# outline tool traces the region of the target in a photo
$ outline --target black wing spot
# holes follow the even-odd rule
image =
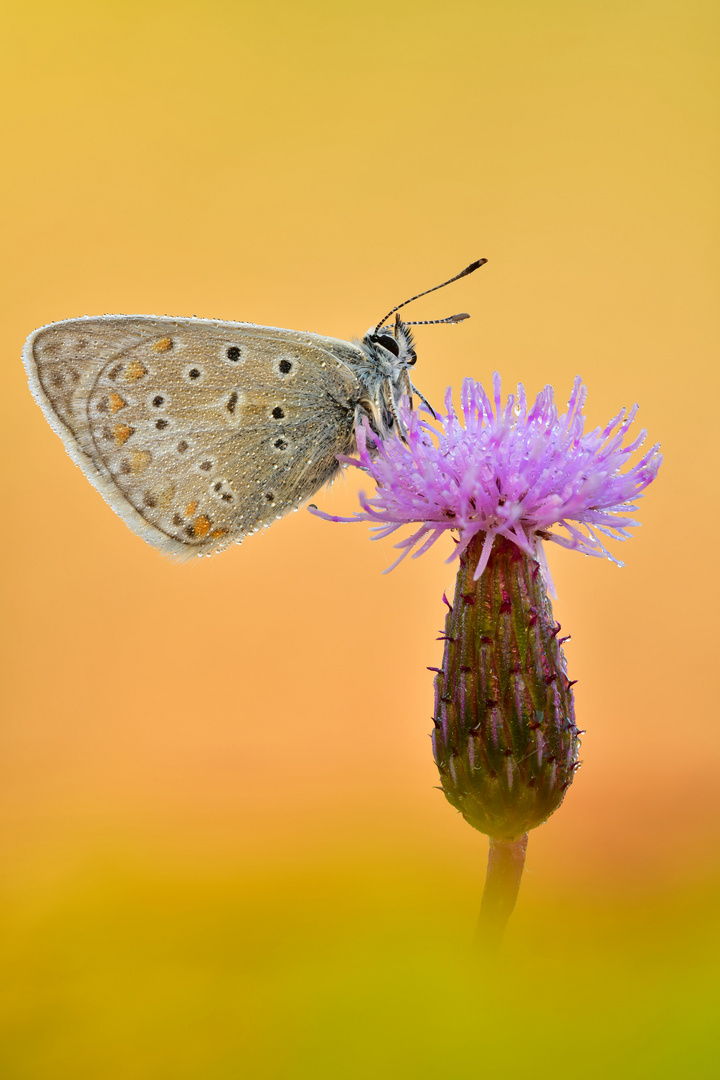
[[[168,421],[164,419],[160,419],[155,423],[156,429],[161,430],[165,429],[168,425]]]
[[[200,464],[199,468],[204,471],[210,471],[212,468],[212,462],[207,460]]]
[[[282,450],[286,449],[288,445],[286,441],[279,437],[274,443],[274,445],[277,449]]]
[[[232,414],[233,414],[236,408],[238,401],[239,396],[237,392],[233,391],[230,395],[228,400],[226,404],[227,411]]]
[[[188,450],[189,446],[188,442],[183,439],[177,445],[177,451],[180,453],[184,453]]]
[[[285,374],[289,373],[292,369],[292,362],[286,359],[282,359],[279,364],[279,369],[281,373]]]
[[[192,380],[197,380],[202,375],[201,370],[195,367],[190,369],[188,373],[188,377]]]
[[[283,419],[285,415],[284,411],[280,406],[276,406],[272,411],[272,417],[277,420]]]
[[[165,400],[161,395],[156,395],[152,401],[152,405],[157,408],[163,405]]]
[[[232,362],[236,362],[240,359],[241,355],[241,349],[237,346],[232,346],[227,349],[226,354],[227,358]]]

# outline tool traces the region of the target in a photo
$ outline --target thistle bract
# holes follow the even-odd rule
[[[538,562],[506,539],[497,540],[481,578],[474,577],[485,544],[481,536],[476,536],[461,555],[454,599],[446,617],[444,657],[436,676],[433,748],[444,794],[472,826],[496,839],[513,840],[540,824],[560,805],[577,766],[578,730],[575,724],[573,697],[558,632]]]

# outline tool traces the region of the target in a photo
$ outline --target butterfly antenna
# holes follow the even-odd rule
[[[376,333],[391,316],[408,304],[419,298],[444,287],[472,273],[487,262],[487,259],[483,258],[474,262],[468,266],[459,273],[437,286],[414,295],[389,311],[378,323],[373,332]],[[458,317],[450,317],[456,320]]]
[[[405,325],[410,326],[440,324],[452,324],[461,322],[470,317],[469,313],[459,313],[449,317],[431,320],[411,321],[405,321]]]

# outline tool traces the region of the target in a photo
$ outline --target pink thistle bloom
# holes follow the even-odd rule
[[[485,536],[475,578],[482,576],[496,537],[504,537],[546,567],[541,539],[624,565],[607,550],[600,536],[620,540],[630,539],[628,529],[640,524],[628,515],[637,509],[636,500],[657,475],[662,459],[656,444],[629,468],[629,459],[647,438],[644,429],[628,445],[622,445],[639,406],[621,410],[605,427],[584,433],[583,406],[588,392],[579,377],[575,379],[566,414],[558,416],[551,385],[546,386],[529,408],[523,385],[502,404],[500,375],[494,373],[492,401],[479,382],[466,378],[461,390],[462,418],[455,411],[450,388],[445,395],[446,414],[431,420],[405,403],[401,411],[406,437],[381,441],[366,422],[357,429],[358,458],[341,458],[342,463],[357,466],[373,478],[378,488],[372,498],[360,494],[362,511],[347,519],[314,511],[330,521],[369,521],[376,526],[373,539],[380,539],[411,523],[421,526],[395,546],[403,550],[391,569],[411,552],[415,558],[427,551],[446,531],[455,530],[460,540],[449,560],[459,557],[479,532]]]

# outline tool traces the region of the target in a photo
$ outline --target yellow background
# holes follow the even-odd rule
[[[235,3],[145,2],[11,3],[2,28],[2,367],[4,720],[2,734],[3,1025],[0,1071],[6,1080],[232,1080],[237,1077],[714,1076],[718,919],[717,496],[718,5],[710,0],[490,0]],[[382,578],[394,555],[389,542],[370,544],[365,526],[331,526],[302,511],[214,560],[175,566],[134,537],[73,466],[27,391],[19,358],[23,339],[37,325],[85,313],[140,312],[247,320],[352,338],[409,293],[432,285],[481,255],[491,260],[478,274],[415,306],[416,319],[469,310],[471,322],[419,331],[418,385],[433,402],[465,375],[524,382],[532,395],[549,381],[564,403],[576,372],[588,381],[591,425],[634,402],[667,461],[639,509],[642,526],[620,552],[626,569],[552,547],[550,555],[582,729],[584,764],[562,809],[530,838],[528,870],[491,994],[465,963],[482,884],[487,841],[466,826],[439,794],[428,741],[442,592],[454,583],[440,548]],[[330,512],[350,513],[360,482],[351,476],[317,499]]]

